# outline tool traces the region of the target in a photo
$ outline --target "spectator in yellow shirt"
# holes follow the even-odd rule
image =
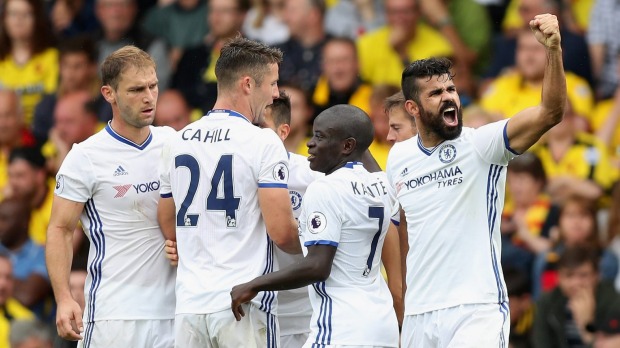
[[[518,111],[540,104],[543,78],[546,62],[546,53],[544,49],[537,41],[530,31],[520,31],[517,39],[516,64],[514,69],[500,76],[492,82],[484,93],[480,102],[482,107],[489,112],[494,113],[505,118],[513,117]],[[585,80],[570,72],[566,72],[567,96],[574,109],[576,114],[580,117],[579,128],[583,130],[588,129],[589,118],[593,107],[593,93]]]
[[[439,56],[449,57],[453,55],[453,49],[449,42],[436,30],[419,20],[420,16],[415,0],[384,0],[387,25],[359,37],[358,42],[358,51],[360,63],[361,78],[374,85],[387,84],[399,86],[401,82],[401,76],[405,66],[415,60]]]
[[[14,286],[13,269],[9,256],[4,253],[0,253],[0,348],[10,348],[11,346],[9,340],[10,331],[13,320],[26,320],[35,318],[34,314],[15,299],[13,297]]]

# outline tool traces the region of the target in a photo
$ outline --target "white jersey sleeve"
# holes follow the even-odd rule
[[[307,212],[305,224],[301,225],[306,227],[301,231],[304,241],[304,246],[307,247],[315,245],[330,245],[338,248],[343,222],[343,215],[341,211],[342,201],[339,195],[334,195],[335,190],[329,186],[327,182],[315,181],[309,187],[304,198],[303,210]]]
[[[510,148],[509,141],[507,136],[506,129],[509,119],[495,122],[479,127],[472,132],[472,143],[478,154],[489,163],[501,165],[507,165],[509,161],[519,154]]]
[[[171,137],[164,144],[162,148],[161,159],[159,168],[160,184],[160,196],[166,198],[172,196],[172,190],[170,180],[170,170],[175,167],[173,165],[173,159],[171,152],[171,147],[173,143],[173,137]]]
[[[261,160],[258,181],[258,188],[287,188],[289,176],[288,155],[277,135],[271,130],[264,129],[261,136],[265,137],[265,140],[262,156],[258,156]]]
[[[60,168],[56,180],[55,194],[60,197],[73,201],[83,203],[92,197],[95,185],[95,176],[93,175],[96,171],[88,157],[83,151],[79,144],[75,144],[73,148],[67,155]],[[84,170],[85,165],[89,167],[89,170]]]

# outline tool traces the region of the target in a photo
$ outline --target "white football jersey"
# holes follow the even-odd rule
[[[506,169],[508,162],[517,155],[509,148],[505,127],[508,121],[504,120],[475,129],[463,128],[462,134],[456,139],[443,142],[432,149],[424,148],[418,136],[394,145],[388,157],[387,175],[406,214],[409,250],[406,261],[407,265],[405,304],[405,315],[412,315],[465,304],[488,303],[500,303],[508,300],[500,263],[501,244],[500,229],[501,213],[503,209]]]
[[[313,309],[310,334],[307,344],[328,345],[361,345],[391,347],[398,347],[398,325],[391,294],[380,272],[381,252],[390,221],[390,211],[395,199],[388,189],[388,182],[384,172],[370,173],[359,163],[349,163],[329,175],[310,184],[305,195],[299,220],[304,246],[329,245],[337,247],[330,275],[326,281],[310,285],[310,297]]]
[[[312,313],[312,309],[309,298],[307,286],[302,288],[280,291],[278,293],[278,316],[280,332],[281,336],[293,335],[295,334],[309,332],[310,320]],[[309,163],[306,157],[293,153],[289,153],[289,167],[290,173],[288,187],[294,216],[297,220],[301,212],[301,207],[306,190],[309,184],[315,180],[324,177],[323,173],[312,171],[309,166]],[[303,259],[302,255],[292,255],[284,252],[276,247],[275,252],[276,258],[280,269],[284,268]]]
[[[225,110],[214,110],[205,116],[182,129],[165,145],[161,170],[161,197],[173,197],[176,208],[176,233],[179,258],[176,293],[177,297],[177,314],[202,314],[218,312],[230,308],[230,292],[232,287],[274,270],[273,244],[267,234],[258,201],[258,188],[287,188],[288,176],[288,156],[282,142],[272,130],[258,128],[237,112]],[[276,307],[276,292],[262,292],[253,301],[262,310],[269,313]]]
[[[90,241],[88,261],[88,274],[85,285],[85,301],[84,320],[88,322],[103,320],[132,320],[173,319],[175,304],[174,289],[176,268],[170,266],[163,249],[164,238],[157,221],[157,208],[160,184],[157,172],[163,144],[175,131],[170,127],[150,127],[151,134],[143,144],[139,145],[115,133],[109,123],[105,128],[81,143],[73,146],[58,171],[55,192],[57,196],[73,201],[86,203],[81,218],[82,227]]]

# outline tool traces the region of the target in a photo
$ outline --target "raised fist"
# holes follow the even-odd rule
[[[561,39],[560,35],[559,24],[556,16],[549,14],[539,14],[541,15],[536,15],[534,19],[530,21],[529,25],[535,36],[537,40],[547,48],[559,48]]]

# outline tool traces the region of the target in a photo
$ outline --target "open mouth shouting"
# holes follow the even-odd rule
[[[446,103],[446,105],[442,108],[440,112],[444,121],[444,123],[448,126],[453,127],[457,126],[459,121],[457,115],[457,109],[456,105],[453,104],[455,103]]]

